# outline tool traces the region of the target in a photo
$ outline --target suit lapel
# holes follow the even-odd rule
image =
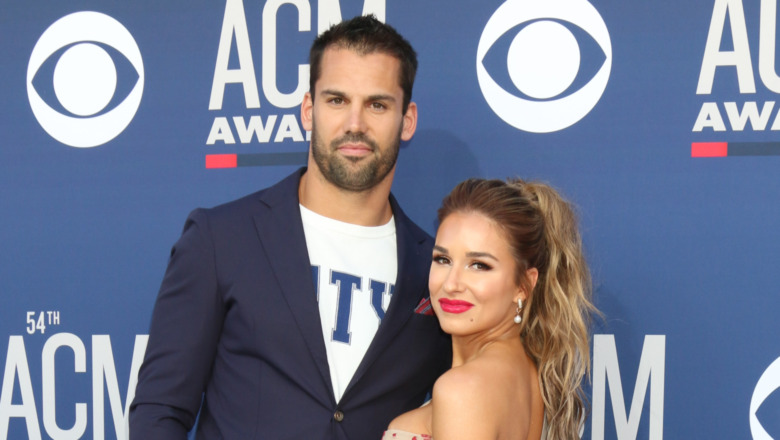
[[[405,215],[391,194],[390,199],[394,214],[396,226],[398,271],[394,292],[387,311],[365,355],[344,394],[345,398],[349,395],[350,391],[386,348],[413,315],[414,309],[421,299],[423,292],[427,292],[427,275],[430,265],[430,253],[425,245],[426,235],[417,229]]]
[[[294,317],[295,322],[305,340],[312,357],[329,391],[331,404],[335,402],[323,337],[320,316],[311,271],[300,212],[297,191],[303,169],[265,191],[261,197],[262,206],[255,215],[255,225],[263,248],[276,276],[284,297]]]

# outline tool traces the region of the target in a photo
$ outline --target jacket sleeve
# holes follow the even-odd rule
[[[195,210],[188,217],[181,237],[173,247],[168,265],[153,312],[147,349],[139,374],[135,397],[130,409],[130,438],[146,440],[166,439],[185,439],[196,420],[204,391],[208,382],[225,314],[225,309],[219,291],[214,245],[206,210]]]

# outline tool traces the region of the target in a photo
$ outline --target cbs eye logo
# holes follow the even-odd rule
[[[777,390],[780,389],[780,358],[776,358],[764,372],[755,386],[750,405],[750,412],[749,421],[751,433],[754,440],[773,440],[770,435],[761,424],[757,416],[757,412],[767,398]]]
[[[133,37],[125,27],[113,18],[101,13],[85,11],[65,16],[53,23],[41,36],[32,51],[27,69],[27,88],[28,98],[34,115],[41,126],[48,134],[60,142],[69,146],[83,148],[101,145],[113,139],[125,129],[133,118],[140,104],[144,83],[144,69],[140,51]],[[115,97],[117,89],[117,69],[115,58],[109,53],[118,53],[128,61],[137,74],[137,81],[125,98],[118,103]],[[57,101],[54,108],[43,100],[33,82],[50,84]],[[50,81],[36,80],[36,75],[45,63],[54,65]],[[56,54],[60,54],[55,63],[47,63]],[[50,103],[55,98],[48,96]],[[111,109],[109,104],[117,104]]]
[[[576,123],[592,110],[605,90],[609,78],[612,61],[612,51],[610,37],[604,21],[594,7],[585,0],[550,0],[546,1],[508,0],[499,7],[487,22],[479,41],[476,62],[478,80],[482,93],[491,109],[505,122],[518,129],[530,132],[547,133],[563,129]],[[505,90],[487,71],[484,60],[491,47],[507,32],[523,24],[509,46],[506,61],[509,78],[522,96]],[[582,78],[580,45],[571,29],[563,24],[577,27],[595,41],[604,56],[603,63],[594,75],[578,90],[572,91],[576,79]]]

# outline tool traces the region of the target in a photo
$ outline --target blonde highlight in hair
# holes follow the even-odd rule
[[[582,387],[583,378],[590,373],[589,329],[591,315],[597,312],[591,301],[591,283],[574,210],[550,185],[516,179],[502,180],[470,179],[459,184],[444,200],[438,214],[440,224],[448,215],[457,212],[477,212],[492,220],[504,234],[517,264],[517,284],[529,292],[522,311],[523,317],[520,330],[526,352],[536,362],[549,430],[549,438],[562,439],[579,438],[579,430],[587,411],[587,400]],[[540,274],[536,285],[531,288],[530,282],[524,275],[529,268],[536,268]]]

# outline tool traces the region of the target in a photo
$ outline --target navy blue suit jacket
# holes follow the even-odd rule
[[[194,424],[200,407],[197,439],[379,439],[391,418],[420,405],[435,379],[450,365],[450,343],[434,316],[415,313],[416,306],[428,296],[427,281],[432,245],[431,238],[407,218],[391,195],[390,199],[397,229],[398,275],[390,305],[363,360],[339,403],[335,403],[297,195],[302,169],[272,187],[218,207],[193,211],[187,220],[181,238],[175,243],[152,317],[150,336],[130,415],[131,439],[183,439]]]

